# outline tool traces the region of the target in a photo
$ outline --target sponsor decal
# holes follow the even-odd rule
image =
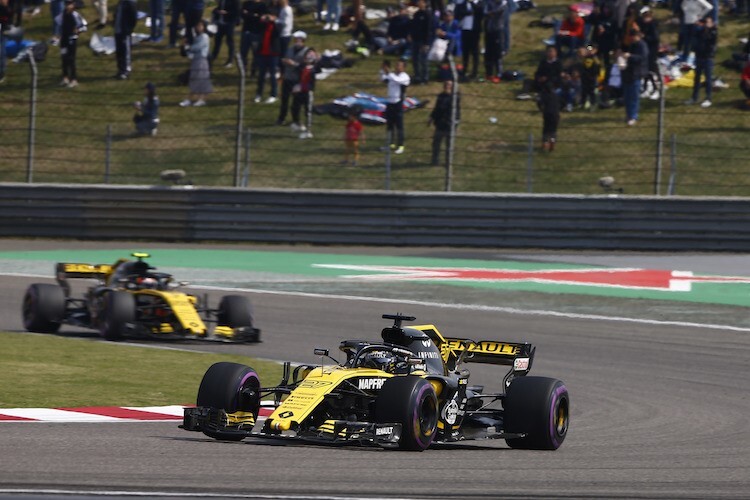
[[[358,388],[361,390],[380,390],[382,387],[386,379],[384,378],[366,378],[364,379],[359,379],[358,384]]]
[[[285,418],[284,419],[290,418],[295,415],[294,414],[292,411],[284,411],[278,415],[280,419],[281,418]]]
[[[483,341],[475,343],[458,340],[451,340],[442,343],[440,347],[443,359],[447,359],[450,352],[468,350],[469,353],[495,354],[511,356],[518,354],[520,347],[516,345],[492,341]]]
[[[750,283],[750,277],[742,277],[695,275],[692,271],[658,270],[635,268],[596,268],[528,270],[476,268],[457,268],[357,265],[323,264],[313,264],[317,267],[381,274],[368,274],[344,275],[343,278],[373,281],[436,281],[485,282],[531,282],[550,284],[606,287],[681,292],[691,292],[693,283]]]
[[[529,369],[529,363],[530,359],[528,358],[517,358],[514,360],[513,369],[515,371],[525,371]]]
[[[430,347],[431,343],[432,342],[428,339],[429,340],[423,340],[421,341],[423,346],[426,347]]]
[[[417,353],[417,357],[421,358],[422,359],[438,359],[441,357],[439,353],[435,352],[424,351],[426,352],[421,352]]]
[[[333,383],[329,381],[315,380],[310,380],[309,378],[301,382],[298,387],[311,388],[317,388],[330,385]]]
[[[386,426],[388,427],[384,427],[376,428],[375,433],[376,436],[391,435],[393,432],[393,427],[391,426]]]

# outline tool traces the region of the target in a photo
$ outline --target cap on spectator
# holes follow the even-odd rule
[[[648,12],[652,12],[651,11],[650,7],[646,6],[645,6],[640,10],[640,14],[643,15]]]
[[[295,32],[292,35],[293,38],[304,39],[308,38],[306,32],[299,30]]]

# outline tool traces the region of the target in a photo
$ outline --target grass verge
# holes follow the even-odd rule
[[[281,365],[244,356],[159,349],[114,343],[96,342],[75,338],[65,338],[60,336],[2,332],[0,336],[4,347],[0,356],[0,408],[25,407],[135,406],[151,406],[177,404],[194,404],[201,378],[208,367],[217,361],[231,361],[249,365],[256,369],[262,381],[278,381],[281,375]]]

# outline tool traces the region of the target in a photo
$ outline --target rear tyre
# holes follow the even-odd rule
[[[106,294],[103,299],[103,309],[101,313],[100,328],[100,333],[107,340],[114,341],[121,340],[127,328],[127,323],[134,323],[136,318],[136,305],[135,296],[127,292],[119,291],[111,291]]]
[[[58,331],[65,317],[66,300],[64,292],[61,286],[50,284],[32,284],[28,288],[24,296],[22,308],[23,323],[26,330],[39,333],[54,333]]]
[[[238,411],[251,412],[257,420],[260,406],[260,382],[257,374],[251,367],[231,362],[220,362],[212,365],[205,373],[199,387],[196,404],[200,407],[207,407],[223,410],[227,413],[233,413]],[[218,440],[241,441],[244,436],[216,431],[204,431],[205,434]]]
[[[509,386],[504,403],[504,431],[511,433],[526,433],[526,437],[506,439],[506,443],[512,448],[522,449],[555,450],[560,446],[566,437],[569,425],[569,415],[570,407],[568,390],[560,380],[544,377],[525,376],[515,378]]]
[[[384,383],[376,401],[374,414],[376,423],[400,423],[402,427],[401,435],[399,441],[399,448],[404,450],[421,451],[427,449],[435,437],[438,419],[438,406],[436,394],[432,385],[427,380],[412,376],[390,378]]]
[[[247,297],[236,295],[223,296],[219,304],[217,315],[217,323],[221,326],[228,326],[232,328],[245,327],[253,328],[253,314],[251,302]]]

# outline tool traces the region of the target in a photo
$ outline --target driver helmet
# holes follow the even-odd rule
[[[395,355],[387,351],[372,351],[363,355],[362,361],[360,366],[384,371],[390,373],[395,372],[397,359]]]
[[[158,281],[152,277],[139,277],[137,280],[137,284],[139,288],[150,289],[156,289],[158,285]]]

